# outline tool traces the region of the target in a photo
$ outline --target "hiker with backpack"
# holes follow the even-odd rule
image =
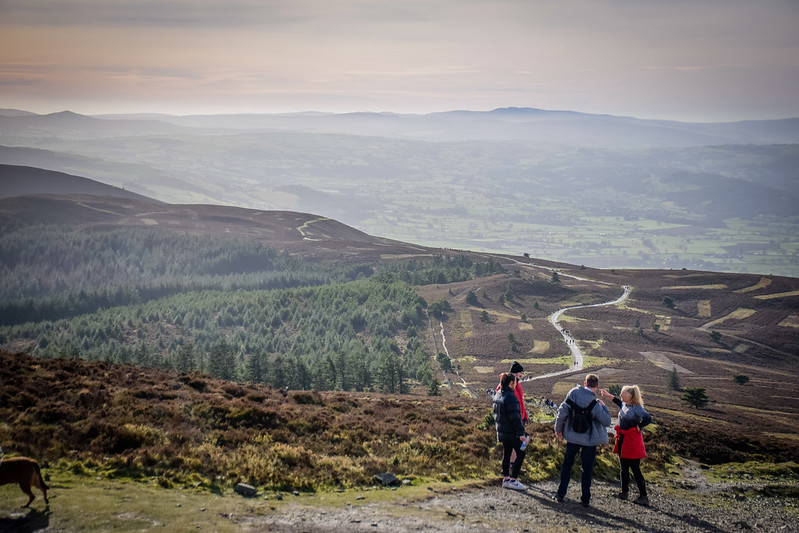
[[[602,400],[596,397],[599,387],[599,380],[596,374],[587,374],[583,386],[576,386],[569,391],[564,402],[560,405],[555,425],[556,438],[566,440],[566,448],[561,473],[560,484],[555,497],[561,504],[565,499],[573,466],[577,453],[581,453],[582,470],[581,479],[581,504],[585,507],[590,507],[590,493],[597,446],[608,442],[607,428],[612,424],[609,410]]]
[[[640,462],[646,455],[641,429],[651,423],[652,417],[644,408],[640,388],[636,385],[622,387],[619,399],[602,388],[601,395],[610,398],[620,409],[618,418],[620,423],[615,427],[616,433],[614,452],[619,455],[621,470],[621,492],[616,496],[620,499],[627,500],[628,496],[630,477],[629,472],[632,470],[640,495],[633,502],[647,507],[649,503],[645,481],[640,468]]]

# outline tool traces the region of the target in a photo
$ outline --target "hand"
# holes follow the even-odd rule
[[[556,436],[558,440],[563,440],[563,433],[561,432],[556,432]]]

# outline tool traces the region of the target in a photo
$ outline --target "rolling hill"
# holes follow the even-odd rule
[[[86,178],[37,168],[2,164],[0,168],[0,199],[36,195],[84,195],[130,199],[155,203],[161,203],[144,196]]]
[[[516,254],[525,252],[554,261],[604,268],[683,268],[798,276],[796,243],[799,194],[795,172],[799,159],[797,120],[718,124],[690,124],[545,110],[513,108],[482,112],[458,111],[427,115],[301,113],[288,115],[248,115],[193,117],[154,115],[88,117],[65,113],[44,116],[7,110],[0,112],[0,162],[87,177],[172,204],[228,205],[260,210],[316,213],[373,235],[430,246]]]
[[[378,236],[433,246],[511,253],[526,252],[552,260],[598,267],[657,268],[687,268],[796,276],[797,180],[797,120],[696,124],[523,108],[509,108],[483,112],[455,111],[420,116],[385,113],[194,116],[139,115],[90,117],[64,112],[45,116],[10,110],[0,112],[0,163],[42,168],[91,178],[170,203],[233,205],[246,208],[317,213]]]
[[[493,484],[499,460],[489,405],[498,376],[517,360],[526,368],[524,386],[532,439],[523,475],[544,507],[562,457],[562,446],[553,440],[551,399],[557,402],[590,371],[598,374],[603,388],[638,383],[654,422],[644,433],[648,455],[644,465],[653,501],[644,523],[658,528],[735,526],[792,513],[799,459],[795,420],[799,413],[795,383],[799,362],[799,278],[690,270],[604,270],[513,255],[434,248],[372,236],[330,218],[298,212],[253,210],[220,205],[168,204],[64,174],[22,168],[15,195],[0,199],[0,414],[0,441],[6,454],[35,456],[49,477],[53,507],[23,515],[11,510],[21,492],[5,486],[0,529],[62,527],[140,529],[142,524],[240,527],[243,522],[306,528],[312,510],[315,524],[359,524],[374,498],[392,497],[387,506],[402,509],[410,496],[458,501],[472,511],[446,514],[457,521],[492,520],[519,503]],[[596,464],[597,507],[607,523],[630,525],[626,509],[607,504],[619,470],[610,446],[602,446]],[[584,526],[596,516],[553,509],[545,524]],[[256,500],[222,499],[241,481],[266,495]],[[703,408],[688,407],[680,395],[693,388],[705,391],[710,402]],[[399,491],[375,489],[387,471],[402,479]],[[574,364],[563,328],[583,353],[582,367]],[[347,503],[341,523],[327,498],[332,494]],[[698,510],[719,505],[719,497],[735,506],[736,514]],[[721,483],[705,481],[697,464]],[[300,500],[312,509],[297,513]],[[557,329],[551,318],[561,310]],[[542,508],[530,506],[538,520]],[[441,514],[438,506],[424,517]]]
[[[457,278],[451,273],[413,287],[426,303],[448,302],[441,312],[431,310],[420,339],[446,395],[482,398],[496,383],[497,375],[518,359],[532,378],[571,367],[568,346],[548,318],[557,309],[570,308],[560,319],[586,355],[585,370],[530,381],[524,385],[529,399],[558,398],[588,370],[597,372],[605,384],[639,383],[645,390],[648,404],[671,430],[701,422],[713,431],[767,434],[790,443],[796,436],[791,420],[797,413],[792,391],[799,360],[798,280],[794,278],[684,270],[602,270],[515,256],[438,249],[372,237],[336,221],[308,214],[260,211],[221,206],[173,205],[137,198],[83,195],[19,196],[0,200],[0,220],[6,247],[14,242],[14,252],[1,255],[4,269],[12,274],[36,258],[36,244],[15,242],[14,234],[56,220],[62,230],[78,235],[134,228],[154,236],[168,233],[179,239],[202,235],[259,242],[312,263],[333,260],[334,264],[369,265],[370,270],[357,269],[363,276],[382,265],[400,273],[446,257],[466,257],[471,265],[498,264],[503,270]],[[150,343],[151,350],[166,353],[171,340],[193,334],[178,319],[164,316],[150,326],[140,325],[138,340],[123,326],[114,342]],[[678,392],[670,389],[668,379],[673,368],[679,368],[681,385],[706,389],[711,400],[709,409],[694,413],[682,406]],[[41,343],[18,327],[0,327],[0,347],[16,351]],[[231,326],[218,321],[213,331],[229,340],[238,335],[235,318]],[[398,358],[411,353],[405,331],[395,330]],[[632,287],[630,298],[621,304],[603,307],[586,307],[618,299],[623,285]],[[222,299],[219,308],[209,308],[210,320],[228,313],[233,300]],[[291,333],[300,323],[284,315],[281,327]],[[235,352],[242,363],[253,356],[243,344]],[[85,256],[74,267],[78,273],[96,260]],[[312,354],[299,351],[293,355],[313,366]],[[54,265],[46,277],[67,277]],[[750,378],[744,386],[732,379],[737,373]],[[48,289],[51,297],[69,293],[69,289]],[[35,178],[27,182],[32,191],[42,191]],[[103,273],[86,270],[82,276],[89,280]],[[236,262],[223,276],[237,275]],[[58,336],[48,336],[51,353]],[[103,261],[118,261],[111,253]],[[136,313],[153,313],[142,306]]]

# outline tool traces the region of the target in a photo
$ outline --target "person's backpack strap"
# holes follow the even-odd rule
[[[566,402],[572,410],[579,412],[584,410],[585,412],[590,413],[593,409],[597,402],[596,398],[589,403],[587,407],[584,408],[580,406],[570,398],[566,398]]]
[[[575,411],[580,409],[578,405],[570,398],[568,398],[567,397],[566,402],[570,407],[571,409]]]

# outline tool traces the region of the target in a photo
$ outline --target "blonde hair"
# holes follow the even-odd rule
[[[639,405],[643,407],[644,405],[640,389],[638,385],[627,385],[622,388],[621,393],[628,392],[630,395],[630,402],[624,402],[630,405]]]

